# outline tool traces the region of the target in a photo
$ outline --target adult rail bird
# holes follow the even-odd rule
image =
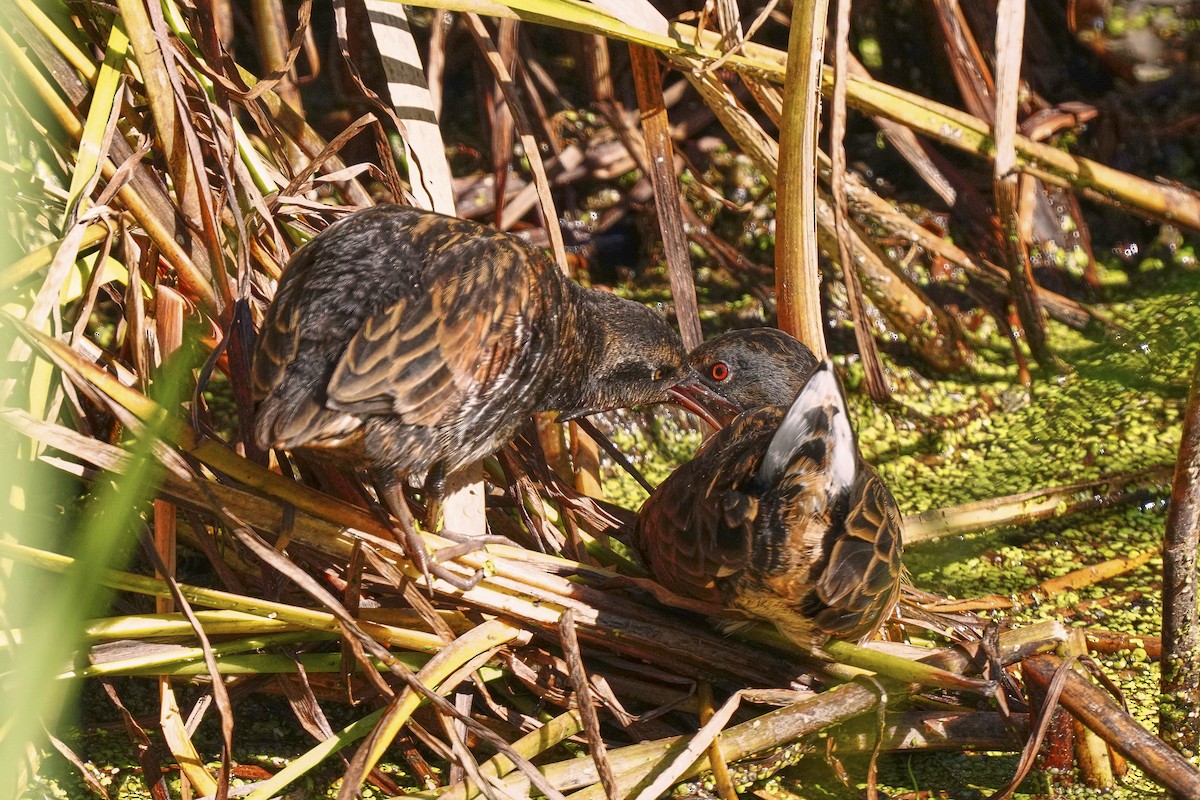
[[[253,389],[257,405],[254,436],[259,447],[302,451],[373,471],[389,509],[400,521],[410,556],[426,571],[462,586],[454,574],[429,564],[401,490],[405,478],[424,479],[436,497],[439,478],[500,449],[534,411],[558,410],[563,420],[621,406],[673,401],[703,413],[693,400],[707,391],[688,364],[679,336],[645,306],[571,282],[543,252],[485,225],[398,205],[383,205],[356,212],[328,228],[297,252],[282,275],[258,336],[253,365]]]
[[[633,537],[655,578],[671,591],[772,622],[784,635],[815,653],[831,638],[860,642],[876,631],[897,603],[902,578],[900,516],[894,500],[873,469],[861,460],[840,386],[829,362],[819,363],[802,344],[778,332],[763,330],[721,336],[693,351],[690,360],[710,388],[746,410],[705,443],[694,459],[677,469],[641,507]]]

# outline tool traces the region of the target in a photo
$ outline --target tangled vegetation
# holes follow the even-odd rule
[[[1166,580],[1200,488],[1187,478],[1200,327],[1197,233],[1200,229],[1200,13],[1195,4],[1147,0],[955,3],[865,0],[827,12],[823,5],[550,0],[284,1],[15,0],[0,7],[3,221],[0,434],[5,450],[0,649],[0,788],[4,797],[507,797],[651,797],[668,791],[765,797],[981,797],[1014,785],[1015,796],[1200,796],[1194,612]],[[361,475],[304,470],[252,444],[249,363],[257,324],[292,253],[339,217],[378,202],[402,202],[485,220],[547,248],[574,277],[663,310],[691,345],[723,329],[778,324],[834,358],[850,397],[859,443],[903,507],[909,540],[905,558],[925,626],[900,618],[885,631],[900,658],[845,644],[816,660],[759,626],[727,633],[653,586],[624,537],[645,492],[581,427],[542,420],[482,466],[491,544],[446,562],[451,571],[487,575],[469,591],[424,578],[365,499],[373,492]],[[654,485],[694,450],[703,432],[683,413],[641,408],[606,415],[597,425]],[[1129,713],[1097,687],[1124,690]],[[432,551],[452,542],[426,530]]]

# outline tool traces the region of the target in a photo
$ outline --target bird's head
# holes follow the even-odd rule
[[[619,407],[671,402],[692,410],[711,424],[716,423],[707,408],[721,406],[723,401],[706,387],[690,364],[680,338],[662,317],[640,304],[603,291],[586,290],[583,302],[585,323],[579,326],[575,346],[585,348],[584,369],[575,378],[579,385],[570,388],[574,407],[560,407],[559,421],[563,421]]]
[[[692,399],[702,405],[708,402],[707,411],[723,424],[728,424],[737,413],[756,408],[773,405],[789,406],[820,364],[810,349],[793,337],[774,328],[757,328],[727,332],[699,345],[688,357],[689,364],[696,372],[705,392],[696,394]],[[706,399],[714,395],[722,401],[714,405]]]

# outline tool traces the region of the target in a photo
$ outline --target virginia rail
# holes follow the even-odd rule
[[[774,623],[788,638],[816,653],[830,637],[858,642],[875,632],[897,603],[902,575],[900,516],[894,500],[873,469],[861,460],[840,386],[829,362],[819,364],[807,347],[779,332],[763,329],[727,334],[698,347],[689,358],[712,389],[745,411],[705,443],[694,459],[677,469],[644,504],[635,523],[635,540],[655,578],[672,592],[723,606]]]
[[[253,366],[253,389],[258,405],[254,434],[260,447],[299,450],[372,470],[387,505],[401,523],[410,554],[422,569],[462,586],[454,574],[429,563],[402,494],[403,479],[428,477],[432,495],[440,493],[437,478],[499,450],[534,411],[558,410],[563,420],[621,406],[673,401],[705,415],[692,399],[707,391],[688,364],[679,336],[645,306],[568,281],[549,257],[517,238],[476,223],[395,204],[358,211],[328,228],[296,253],[282,275],[258,337]]]

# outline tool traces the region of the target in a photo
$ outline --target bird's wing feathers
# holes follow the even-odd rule
[[[681,493],[658,494],[659,500],[648,504],[638,518],[635,539],[640,551],[661,584],[675,593],[720,604],[722,599],[716,582],[726,567],[725,559],[710,547],[714,519],[697,510],[694,497]]]
[[[821,631],[842,638],[859,638],[873,630],[895,602],[899,585],[901,536],[896,503],[875,472],[860,460],[845,401],[829,362],[825,362],[811,377],[790,408],[771,441],[757,479],[760,485],[779,487],[781,524],[760,532],[759,546],[776,552],[769,558],[776,565],[768,582],[779,595],[793,599]],[[810,569],[791,569],[792,559],[807,559]],[[770,541],[772,529],[779,541]]]
[[[895,501],[876,473],[868,465],[860,464],[860,472],[849,497],[849,509],[842,531],[829,545],[827,562],[817,579],[814,591],[824,608],[815,615],[816,624],[829,633],[846,638],[858,638],[870,632],[887,616],[898,597],[902,567],[900,555],[902,544],[901,523]]]
[[[515,334],[521,320],[521,298],[529,292],[529,279],[515,257],[517,250],[491,249],[478,260],[453,272],[441,271],[433,275],[428,289],[414,300],[402,299],[367,320],[350,342],[328,383],[328,402],[331,408],[358,414],[384,413],[397,415],[405,424],[434,426],[462,408],[472,387],[482,385],[478,380],[504,372],[526,342]],[[515,273],[504,280],[496,279],[496,273]],[[487,292],[486,303],[481,303],[480,292]]]
[[[854,477],[857,449],[844,398],[830,362],[826,360],[811,376],[793,402],[772,438],[762,461],[757,480],[761,486],[777,485],[803,448],[829,442],[833,446],[825,453],[813,453],[813,459],[825,462],[825,470],[833,491],[848,489]]]
[[[260,404],[254,426],[254,438],[259,447],[336,446],[354,434],[362,423],[357,418],[318,403],[315,392],[278,392],[288,378],[288,372],[301,346],[301,307],[296,302],[277,303],[268,315],[258,338],[252,370],[252,391],[255,400]],[[311,387],[319,382],[319,377],[313,374],[298,374],[289,379]]]
[[[256,352],[252,368],[252,390],[255,401],[261,401],[283,381],[287,365],[294,359],[299,347],[300,310],[296,305],[281,305],[266,320],[256,342]]]
[[[453,276],[449,290],[435,297],[435,312],[442,321],[438,339],[459,386],[490,384],[501,377],[528,343],[527,318],[536,314],[539,308],[537,290],[543,277],[539,273],[556,273],[558,268],[537,254],[525,253],[510,244],[489,255],[489,259]]]
[[[432,300],[426,295],[413,301],[401,300],[367,320],[358,333],[353,337],[331,375],[327,388],[327,402],[330,407],[356,414],[398,414],[406,423],[436,425],[442,409],[454,401],[459,390],[439,340],[439,321],[432,311]]]
[[[662,583],[677,593],[715,602],[724,601],[717,581],[745,569],[750,558],[756,524],[761,510],[759,498],[749,487],[771,431],[782,413],[777,409],[763,409],[753,414],[744,414],[708,441],[694,459],[677,469],[646,502],[638,517],[636,536],[638,546]]]

